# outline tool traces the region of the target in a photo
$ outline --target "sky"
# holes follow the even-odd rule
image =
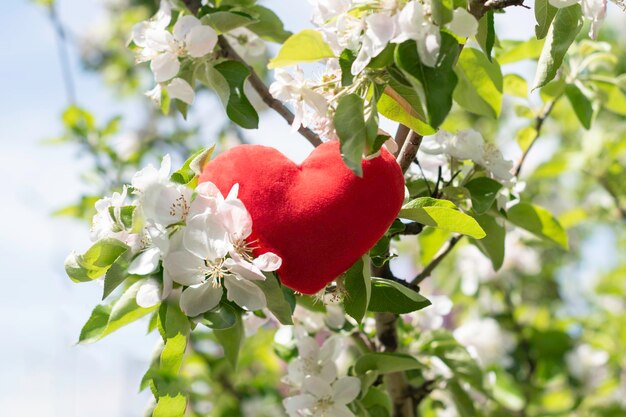
[[[0,299],[0,408],[6,417],[123,417],[140,416],[150,397],[150,393],[137,394],[137,388],[156,342],[156,335],[145,336],[147,323],[139,322],[127,327],[93,345],[75,346],[81,327],[100,298],[101,288],[96,284],[74,284],[65,275],[62,262],[71,250],[85,248],[88,243],[88,227],[74,220],[51,217],[51,212],[70,203],[83,192],[89,192],[78,176],[89,163],[69,146],[48,146],[40,142],[60,133],[59,116],[67,103],[52,29],[44,10],[27,1],[13,0],[3,2],[3,12],[0,16],[0,35],[2,95],[0,102],[0,174],[4,187],[0,208],[0,282],[3,292]],[[72,50],[72,66],[79,102],[94,112],[99,120],[121,112],[132,122],[136,108],[132,103],[120,106],[108,92],[97,75],[82,71]],[[249,133],[257,143],[270,143],[297,161],[303,159],[310,147],[276,115],[264,113],[259,131]],[[73,33],[84,34],[102,18],[102,3],[96,0],[58,0],[60,17]],[[291,31],[307,26],[310,9],[306,0],[272,0],[263,2],[278,12]],[[498,16],[497,22],[508,37],[517,37],[535,24],[532,11],[518,9],[509,16]]]

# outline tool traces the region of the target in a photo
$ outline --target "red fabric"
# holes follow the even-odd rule
[[[199,182],[212,181],[225,196],[236,182],[240,185],[239,198],[243,201],[253,220],[253,232],[248,241],[255,241],[255,255],[270,251],[279,255],[283,261],[278,273],[283,284],[306,295],[316,293],[344,272],[377,242],[395,219],[401,207],[404,195],[404,182],[401,170],[392,155],[384,149],[380,157],[363,162],[363,178],[356,177],[345,165],[340,155],[339,144],[333,141],[317,147],[301,165],[297,165],[273,148],[257,145],[241,145],[221,154],[208,164],[199,178]]]

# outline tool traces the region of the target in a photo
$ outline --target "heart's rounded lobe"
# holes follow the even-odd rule
[[[253,219],[253,232],[248,240],[255,246],[255,256],[271,250],[284,260],[278,272],[281,283],[306,295],[316,293],[349,268],[380,239],[397,216],[404,198],[404,181],[402,171],[392,155],[383,148],[379,157],[363,161],[363,177],[360,178],[347,168],[341,158],[338,141],[324,143],[316,148],[301,165],[297,165],[274,148],[257,145],[240,145],[223,153],[207,164],[198,182],[212,181],[225,196],[235,183],[239,184],[239,196]]]

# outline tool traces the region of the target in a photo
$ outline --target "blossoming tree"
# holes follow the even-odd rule
[[[100,126],[88,111],[72,103],[62,117],[66,130],[60,140],[75,142],[93,158],[99,194],[88,195],[58,213],[91,220],[92,247],[67,257],[65,271],[74,282],[101,282],[104,301],[95,307],[79,335],[79,343],[91,343],[140,318],[161,339],[140,386],[155,395],[147,414],[157,417],[198,416],[382,417],[445,416],[625,416],[625,347],[624,258],[614,258],[591,289],[576,291],[567,280],[586,259],[585,250],[593,231],[606,224],[623,253],[626,139],[626,93],[623,33],[599,30],[607,12],[607,0],[534,0],[535,27],[527,28],[526,41],[502,40],[496,28],[501,14],[531,13],[523,0],[312,0],[312,27],[292,34],[275,12],[256,0],[112,1],[105,39],[86,39],[82,60],[103,74],[120,93],[147,89],[149,116],[140,131],[121,133],[119,117]],[[257,129],[262,112],[276,112],[316,149],[300,166],[273,149],[247,144],[246,129]],[[198,93],[213,95],[224,107],[224,128],[214,137],[201,136],[186,120]],[[531,84],[521,60],[536,63]],[[53,2],[45,1],[60,32],[64,36]],[[202,123],[221,124],[213,114]],[[172,160],[186,161],[172,170]],[[529,165],[541,153],[542,163]]]

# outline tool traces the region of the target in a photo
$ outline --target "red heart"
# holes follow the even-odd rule
[[[257,145],[242,145],[222,153],[207,165],[199,178],[199,182],[212,181],[225,196],[234,184],[240,184],[239,196],[253,219],[253,232],[249,239],[256,244],[255,256],[271,250],[284,260],[278,274],[283,284],[306,295],[316,293],[349,268],[381,238],[398,214],[404,198],[404,182],[401,170],[392,155],[384,149],[380,156],[363,162],[363,177],[359,178],[346,167],[341,157],[338,142],[332,141],[317,147],[301,165],[295,164],[274,148]]]

